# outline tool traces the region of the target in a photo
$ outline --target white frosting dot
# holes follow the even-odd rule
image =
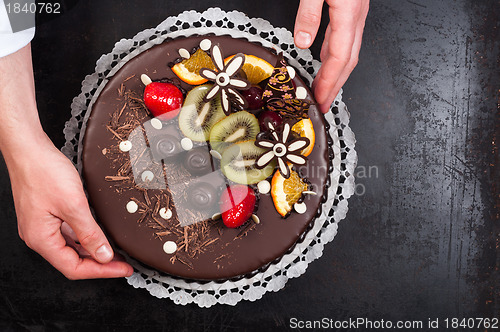
[[[303,202],[301,203],[296,203],[294,204],[294,208],[297,213],[302,214],[306,212],[307,211],[307,207],[305,203]]]
[[[159,211],[160,217],[161,217],[166,220],[171,218],[172,216],[172,211],[170,209],[162,208]]]
[[[154,179],[154,175],[151,171],[147,170],[141,174],[141,178],[143,182],[152,181]]]
[[[305,99],[307,96],[307,92],[305,88],[303,87],[297,87],[295,92],[296,94],[297,99]]]
[[[137,212],[138,208],[138,207],[137,203],[133,201],[129,201],[126,206],[126,208],[129,213],[133,213]]]
[[[163,245],[163,249],[165,253],[170,254],[172,254],[176,252],[177,248],[177,246],[175,242],[171,241],[166,241]]]
[[[269,193],[269,192],[271,188],[271,184],[266,180],[261,180],[257,185],[260,194],[265,194]]]
[[[296,75],[296,72],[294,68],[290,66],[288,66],[286,67],[288,72],[291,79],[294,79]]]
[[[252,215],[251,217],[252,219],[256,224],[260,224],[260,219],[257,215],[253,214]]]
[[[211,48],[211,44],[212,44],[210,40],[209,39],[205,39],[200,42],[200,48],[205,51],[209,50]]]
[[[193,143],[191,139],[186,137],[181,140],[181,145],[183,149],[187,151],[192,149],[193,147]]]
[[[120,142],[119,147],[119,149],[123,152],[127,152],[131,150],[132,148],[132,144],[129,140]]]
[[[183,58],[188,59],[190,58],[190,54],[189,51],[183,48],[180,48],[178,52],[179,52],[179,55]]]
[[[210,153],[212,157],[216,159],[221,160],[222,158],[221,154],[218,151],[214,150],[210,150]]]
[[[142,83],[147,86],[148,85],[152,83],[152,82],[151,78],[147,75],[146,74],[142,74],[140,78],[141,78]]]
[[[153,128],[158,130],[162,129],[163,125],[161,121],[159,119],[155,118],[150,121],[151,125]]]

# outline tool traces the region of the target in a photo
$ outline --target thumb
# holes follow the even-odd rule
[[[68,208],[62,213],[62,219],[73,229],[80,244],[98,263],[108,263],[113,259],[114,255],[113,251],[108,241],[103,232],[94,219],[90,211],[88,203],[86,199],[80,199],[76,202],[72,202]]]
[[[303,49],[308,48],[311,46],[315,38],[320,25],[322,13],[322,9],[324,1],[322,0],[301,0],[298,9],[294,31],[294,39],[296,46]]]

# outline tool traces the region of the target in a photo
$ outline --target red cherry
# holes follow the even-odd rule
[[[177,116],[180,111],[183,101],[183,96],[181,91],[174,85],[170,83],[152,82],[146,86],[144,93],[144,101],[147,107],[155,117],[157,117],[163,120],[170,120]]]
[[[259,123],[261,130],[266,131],[270,129],[267,125],[268,120],[273,126],[276,129],[283,121],[280,115],[272,111],[267,110],[261,112],[258,117]]]
[[[230,228],[235,228],[242,225],[248,220],[249,220],[253,213],[256,201],[256,197],[253,189],[245,185],[233,185],[225,189],[221,195],[220,200],[220,207],[223,221],[226,226]]]
[[[248,105],[248,109],[251,110],[256,110],[262,108],[264,105],[264,101],[263,103],[262,98],[263,91],[259,86],[255,86],[255,85],[250,87],[250,88],[246,90],[241,92],[242,96],[246,99]]]

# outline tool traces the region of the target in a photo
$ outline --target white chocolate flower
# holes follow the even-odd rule
[[[260,169],[269,164],[272,160],[276,159],[278,163],[280,173],[283,177],[288,179],[290,176],[290,168],[288,163],[296,165],[305,165],[307,161],[307,158],[301,155],[301,150],[305,148],[310,144],[310,140],[306,137],[302,137],[295,139],[287,143],[291,128],[289,123],[285,122],[280,136],[270,121],[266,122],[271,131],[272,140],[264,139],[257,139],[255,145],[259,147],[268,150],[257,158],[256,167]]]
[[[235,77],[245,62],[245,56],[239,52],[228,61],[227,65],[225,65],[220,47],[218,45],[214,45],[211,50],[211,55],[216,68],[215,71],[207,68],[203,68],[199,71],[201,76],[215,83],[205,96],[205,102],[210,100],[219,94],[221,95],[222,106],[225,114],[228,115],[231,113],[231,101],[235,102],[243,108],[246,108],[246,101],[236,89],[246,89],[250,87],[250,84],[245,80]]]

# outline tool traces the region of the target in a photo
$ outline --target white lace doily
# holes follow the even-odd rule
[[[135,269],[134,274],[128,278],[128,283],[136,288],[145,288],[154,296],[161,298],[169,298],[177,304],[195,303],[201,307],[209,307],[218,303],[223,304],[235,305],[242,300],[256,301],[269,291],[277,291],[283,288],[288,280],[304,274],[309,264],[321,256],[325,244],[332,241],[337,232],[338,224],[346,215],[348,208],[347,200],[354,192],[354,171],[357,161],[354,135],[349,126],[349,113],[339,93],[330,111],[325,117],[330,126],[328,130],[332,140],[329,144],[332,148],[334,155],[327,200],[322,207],[322,212],[300,242],[277,262],[273,262],[268,268],[251,276],[234,281],[214,282],[196,282],[171,277],[146,267],[126,256]],[[86,77],[82,84],[82,93],[72,101],[72,116],[65,126],[64,131],[66,142],[62,150],[75,164],[81,172],[82,137],[85,131],[85,125],[93,103],[110,77],[129,60],[140,53],[162,42],[167,38],[212,33],[218,35],[230,35],[236,38],[243,38],[283,52],[289,63],[297,69],[310,85],[320,66],[320,62],[314,60],[309,50],[302,50],[295,47],[291,32],[283,28],[275,28],[267,21],[260,18],[251,18],[238,11],[226,12],[218,8],[210,8],[204,12],[186,11],[175,17],[169,17],[155,28],[144,30],[131,39],[123,39],[116,43],[111,53],[105,54],[97,61],[95,73]]]

